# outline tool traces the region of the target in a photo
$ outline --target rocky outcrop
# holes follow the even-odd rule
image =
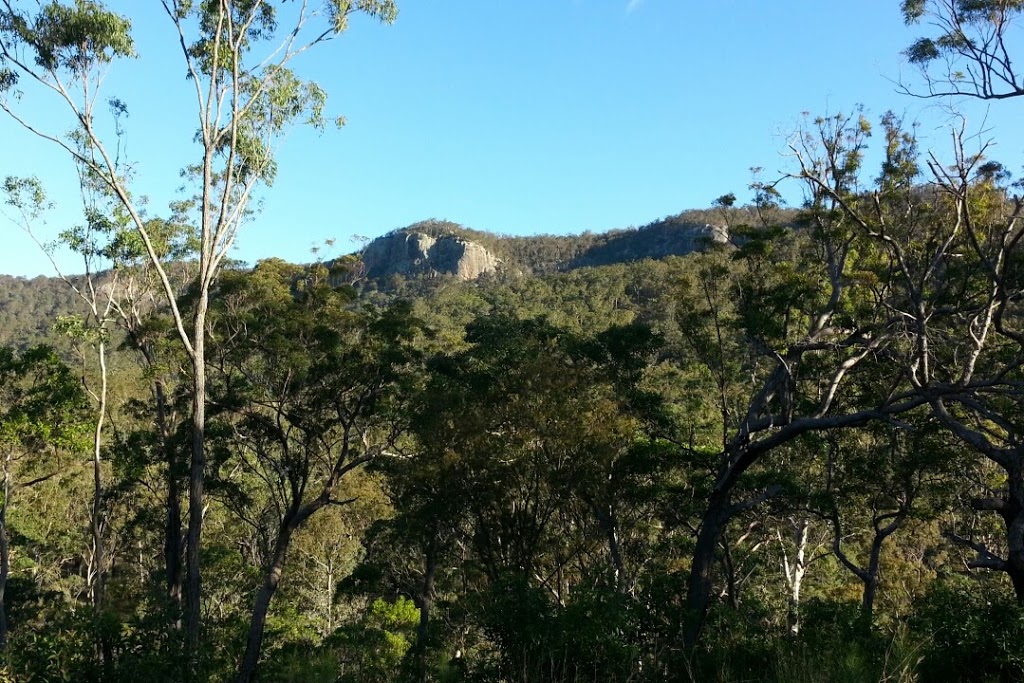
[[[495,271],[499,263],[497,258],[481,245],[454,235],[444,235],[437,237],[414,231],[399,231],[376,239],[367,246],[362,257],[369,277],[378,278],[398,274],[405,276],[420,276],[453,275],[463,280],[474,280],[483,274]]]
[[[669,219],[637,230],[629,230],[611,234],[607,239],[582,253],[569,264],[569,268],[606,265],[648,259],[660,259],[672,256],[682,256],[699,251],[703,251],[712,246],[729,243],[729,234],[726,227],[708,224],[690,223]]]

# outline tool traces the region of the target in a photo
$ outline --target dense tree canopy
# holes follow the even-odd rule
[[[163,217],[147,216],[96,123],[95,100],[76,90],[136,51],[129,18],[96,1],[27,3],[0,1],[0,109],[71,154],[79,173],[86,221],[61,233],[61,241],[83,256],[84,274],[53,281],[0,280],[0,679],[35,681],[456,681],[1020,680],[1024,675],[1024,451],[1022,444],[1024,200],[1006,169],[957,129],[950,150],[921,150],[913,128],[891,112],[871,121],[861,111],[804,118],[786,144],[787,170],[778,180],[755,179],[749,207],[725,193],[707,210],[689,211],[637,229],[573,236],[503,237],[431,220],[405,230],[475,241],[498,255],[502,267],[471,282],[443,276],[368,278],[358,255],[300,266],[271,258],[248,268],[227,258],[252,196],[275,178],[274,150],[291,125],[322,122],[325,93],[290,69],[291,58],[340,34],[354,11],[390,22],[396,9],[389,1],[325,2],[321,8],[266,0],[162,3],[196,90],[198,163],[184,171],[189,193]],[[1021,2],[903,1],[904,19],[939,32],[910,46],[906,57],[925,69],[925,92],[1000,99],[1021,94],[1011,57]],[[15,93],[28,78],[69,109],[75,130],[54,136],[25,119]],[[6,201],[30,230],[46,205],[41,180],[7,178]],[[707,225],[728,238],[694,243],[689,229]],[[798,208],[783,206],[783,195],[802,196]]]

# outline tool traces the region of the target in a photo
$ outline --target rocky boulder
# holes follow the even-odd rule
[[[405,276],[420,276],[453,275],[463,280],[474,280],[483,274],[495,271],[499,263],[497,258],[481,245],[454,235],[444,235],[437,237],[414,231],[399,231],[376,239],[367,246],[363,254],[363,260],[369,277],[378,278],[398,274]]]

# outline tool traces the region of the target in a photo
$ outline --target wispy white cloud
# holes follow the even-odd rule
[[[629,0],[626,9],[627,14],[631,13],[637,10],[644,2],[644,0]]]

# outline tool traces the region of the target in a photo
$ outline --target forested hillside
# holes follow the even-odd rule
[[[861,110],[806,118],[788,140],[789,167],[776,180],[753,182],[749,205],[726,193],[711,205],[635,229],[567,236],[507,237],[432,219],[394,231],[361,252],[299,265],[270,257],[250,266],[231,261],[232,244],[250,216],[252,194],[275,180],[275,147],[296,124],[322,125],[323,91],[291,70],[290,61],[345,31],[354,12],[389,23],[397,10],[390,0],[327,4],[323,15],[259,0],[194,3],[164,3],[198,96],[197,164],[182,174],[195,196],[154,217],[131,187],[133,175],[94,119],[95,91],[114,62],[136,55],[129,21],[98,2],[0,5],[0,109],[15,117],[19,79],[34,79],[76,114],[76,131],[56,140],[78,167],[85,223],[60,233],[58,242],[82,258],[82,275],[0,281],[0,681],[232,681],[478,683],[722,681],[1016,681],[1024,679],[1024,208],[1020,181],[961,129],[943,152],[921,150],[916,126],[890,112],[871,120]],[[905,57],[925,70],[925,92],[1005,99],[1022,95],[1003,41],[1024,13],[1021,2],[921,2],[901,3],[905,20],[941,34],[912,44]],[[39,178],[6,178],[3,203],[29,231],[52,209]],[[948,74],[934,68],[966,58],[971,68]],[[118,125],[125,105],[107,101]],[[785,207],[781,186],[802,201]]]
[[[453,222],[431,219],[392,231],[380,239],[420,234],[435,238],[453,236],[481,246],[498,259],[500,273],[508,275],[546,275],[581,268],[685,255],[712,245],[734,242],[739,236],[729,235],[725,225],[748,226],[764,220],[752,207],[721,206],[711,209],[685,211],[637,228],[626,228],[602,232],[562,235],[507,236],[469,228]],[[796,214],[794,210],[776,206],[772,210],[771,220],[781,225],[793,220]]]
[[[72,314],[77,311],[77,300],[73,292],[59,278],[39,276],[32,279],[0,275],[0,345],[25,347],[51,339],[51,328],[58,317]]]

